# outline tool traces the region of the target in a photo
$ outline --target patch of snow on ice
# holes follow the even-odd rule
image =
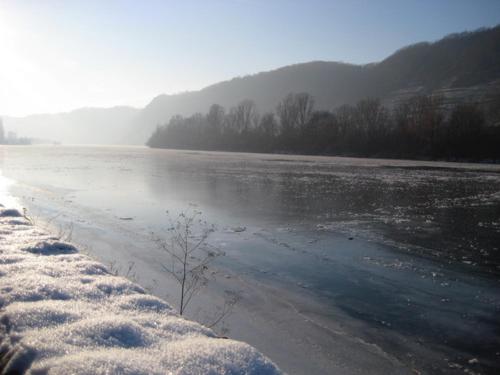
[[[0,351],[2,355],[0,369],[1,373],[96,374],[276,374],[282,373],[271,361],[247,344],[217,337],[210,329],[181,317],[164,301],[147,294],[144,289],[128,280],[111,274],[103,265],[80,253],[73,245],[59,241],[34,226],[18,212],[0,208],[0,276]]]
[[[1,209],[0,212],[0,217],[21,217],[22,215],[18,210],[14,209]]]
[[[44,255],[54,255],[76,253],[77,249],[72,245],[62,242],[50,240],[48,241],[41,241],[31,246],[22,249],[22,250],[37,254]]]

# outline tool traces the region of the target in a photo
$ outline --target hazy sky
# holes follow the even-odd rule
[[[328,1],[258,0],[149,1],[75,0],[44,1],[0,0],[0,114],[11,115],[64,111],[85,106],[110,106],[122,104],[142,107],[158,94],[198,89],[221,80],[271,69],[294,63],[315,60],[337,60],[355,63],[379,61],[402,46],[424,40],[435,40],[449,33],[500,24],[500,0],[332,0]]]

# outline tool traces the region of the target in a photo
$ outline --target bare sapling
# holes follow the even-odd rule
[[[180,315],[184,314],[193,297],[209,282],[210,275],[208,266],[217,256],[222,255],[220,251],[207,243],[207,239],[214,230],[214,226],[201,219],[201,211],[193,208],[179,214],[174,218],[169,215],[170,225],[168,229],[168,238],[164,239],[156,239],[160,248],[167,252],[170,258],[168,264],[162,264],[163,269],[173,277],[179,285],[179,311]]]

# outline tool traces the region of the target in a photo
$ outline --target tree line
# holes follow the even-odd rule
[[[27,138],[24,137],[18,138],[16,133],[12,132],[9,132],[6,137],[2,119],[0,117],[0,145],[27,145],[31,144],[31,140]]]
[[[468,160],[500,160],[499,100],[495,100],[488,106],[471,103],[464,103],[446,106],[443,98],[432,96],[417,96],[401,101],[389,109],[378,99],[366,98],[353,105],[343,105],[331,111],[315,109],[313,97],[306,93],[290,93],[278,104],[274,112],[259,114],[253,101],[245,100],[228,110],[217,104],[212,105],[206,115],[198,113],[187,117],[173,116],[167,124],[157,127],[147,143],[149,147],[163,148],[280,153],[291,153],[425,159]]]

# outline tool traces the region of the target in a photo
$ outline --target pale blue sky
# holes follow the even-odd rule
[[[197,89],[225,79],[272,69],[285,65],[314,60],[326,60],[365,63],[379,61],[400,47],[420,41],[438,39],[450,33],[500,24],[500,0],[345,0],[341,1],[257,0],[167,1],[57,0],[0,0],[0,44],[3,50],[0,62],[0,113],[10,115],[63,111],[84,106],[110,106],[120,104],[143,106],[159,93],[172,93]]]

